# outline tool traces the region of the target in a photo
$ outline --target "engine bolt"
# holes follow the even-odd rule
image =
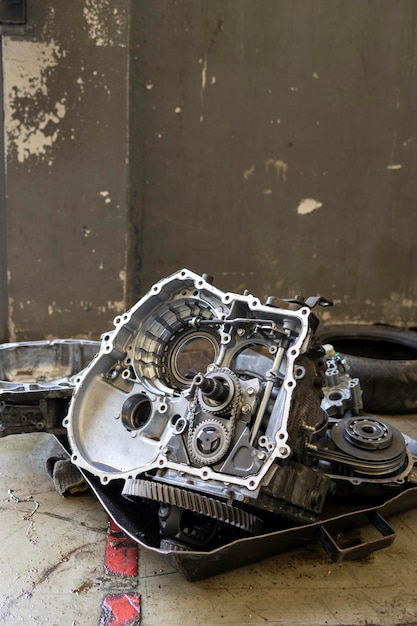
[[[250,396],[254,395],[255,391],[254,388],[250,387],[247,390],[247,394]]]
[[[115,420],[116,419],[119,419],[120,417],[120,412],[116,412],[114,415]]]
[[[237,331],[238,336],[242,336],[245,335],[245,329],[241,328],[238,328]]]
[[[309,425],[304,422],[302,424],[302,428],[306,431],[311,432],[315,432],[316,430],[317,429],[313,426]]]
[[[257,454],[257,458],[260,460],[264,460],[266,456],[266,453],[262,451],[259,451]]]
[[[241,408],[241,412],[244,414],[246,414],[250,412],[251,408],[250,404],[244,404]]]

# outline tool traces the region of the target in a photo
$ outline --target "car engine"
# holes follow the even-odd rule
[[[329,346],[323,346],[314,338],[319,321],[313,307],[332,304],[322,297],[283,299],[269,297],[264,303],[252,295],[223,292],[213,285],[211,277],[184,269],[155,284],[137,304],[115,320],[115,328],[103,336],[99,353],[77,379],[65,423],[73,463],[84,472],[98,478],[102,486],[112,485],[124,500],[154,509],[159,528],[161,550],[209,550],[231,534],[254,535],[265,531],[285,520],[303,524],[318,521],[328,499],[374,496],[403,488],[415,464],[400,430],[362,411],[360,381],[351,377],[342,357]]]

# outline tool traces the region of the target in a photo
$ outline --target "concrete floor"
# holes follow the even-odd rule
[[[62,499],[57,493],[44,468],[46,458],[59,450],[54,437],[44,434],[10,436],[0,440],[0,505],[1,515],[0,538],[2,547],[0,565],[0,622],[7,625],[96,626],[100,623],[102,599],[110,593],[137,592],[141,594],[142,626],[197,626],[286,624],[371,625],[417,624],[417,509],[389,519],[398,534],[393,546],[359,561],[336,564],[329,561],[320,547],[316,545],[272,557],[262,562],[198,582],[187,582],[163,559],[145,549],[139,551],[139,572],[136,578],[121,578],[109,575],[104,570],[105,541],[108,524],[107,515],[91,495]],[[19,499],[31,495],[41,503],[31,522],[23,518],[34,509],[30,502],[18,503],[9,500],[9,488]],[[409,433],[415,430],[414,422],[407,420]]]

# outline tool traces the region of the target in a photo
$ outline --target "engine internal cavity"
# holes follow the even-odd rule
[[[203,331],[190,331],[187,329],[177,335],[173,336],[167,345],[162,357],[162,372],[168,385],[170,385],[174,388],[180,390],[190,385],[193,378],[197,372],[205,372],[210,365],[216,361],[220,349],[219,344],[220,340],[219,336],[211,332]]]
[[[205,319],[215,316],[209,304],[192,295],[188,297],[182,296],[158,307],[148,318],[141,323],[141,327],[137,333],[134,348],[134,369],[138,379],[149,381],[152,386],[161,389],[162,385],[173,390],[181,390],[185,387],[190,385],[194,375],[216,360],[219,352],[220,337],[214,330],[196,331],[189,326],[194,317]]]
[[[106,335],[97,358],[86,371],[74,393],[66,423],[70,444],[79,465],[96,475],[104,482],[138,476],[146,472],[168,470],[208,485],[210,481],[224,483],[256,493],[264,476],[273,463],[288,459],[293,454],[288,425],[294,392],[310,380],[309,369],[303,361],[309,350],[314,316],[307,305],[281,302],[282,307],[265,305],[251,295],[224,293],[196,274],[183,270],[159,282],[129,311],[115,320],[115,330]],[[314,394],[314,401],[320,405],[320,398]]]

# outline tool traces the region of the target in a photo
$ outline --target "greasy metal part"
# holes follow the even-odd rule
[[[59,391],[59,397],[52,397],[56,395],[52,392],[45,397],[40,399],[36,402],[22,404],[0,401],[0,438],[9,435],[22,433],[41,432],[48,432],[52,434],[61,434],[65,432],[65,428],[62,425],[62,420],[67,412],[72,392],[73,391],[69,389]]]
[[[274,528],[256,536],[234,538],[229,543],[216,547],[210,551],[174,549],[169,543],[166,550],[160,549],[160,535],[155,529],[154,518],[150,509],[143,505],[139,509],[129,502],[120,497],[114,484],[103,486],[98,479],[87,472],[83,471],[84,476],[105,509],[123,531],[142,546],[162,556],[188,580],[195,581],[219,574],[228,570],[244,566],[286,551],[317,542],[323,545],[323,529],[333,538],[354,529],[359,529],[369,523],[369,515],[372,524],[375,525],[375,514],[386,518],[417,507],[417,486],[410,486],[400,493],[391,497],[387,495],[374,506],[347,503],[343,500],[332,503],[324,510],[321,521],[301,525],[292,523]],[[360,540],[361,547],[359,556],[362,557],[386,546],[385,542],[365,542]],[[329,556],[339,561],[339,550],[328,550]],[[394,540],[396,534],[388,532],[387,544]],[[355,556],[352,550],[344,553],[343,558],[351,558]]]
[[[329,350],[326,355],[313,336],[318,323],[309,306],[326,303],[319,298],[280,300],[280,307],[264,304],[249,294],[222,293],[208,281],[185,269],[157,283],[129,312],[115,319],[115,329],[105,335],[95,359],[80,373],[84,346],[71,347],[71,358],[66,358],[63,345],[55,344],[56,360],[50,364],[51,344],[30,347],[28,355],[49,355],[50,372],[46,375],[45,362],[24,370],[10,367],[11,359],[3,358],[4,383],[0,383],[1,413],[10,415],[3,434],[36,428],[56,434],[70,453],[73,464],[79,467],[106,509],[124,531],[144,545],[165,555],[189,580],[200,578],[317,539],[336,560],[358,557],[391,544],[396,534],[380,515],[416,503],[417,474],[415,453],[417,443],[379,418],[362,414],[360,382],[352,378],[343,360]],[[364,519],[374,525],[382,537],[347,548],[337,538],[348,526],[360,527]],[[346,499],[346,495],[367,496],[367,507]],[[72,396],[64,424],[68,436],[63,436],[60,424]],[[369,507],[369,498],[374,498],[375,506]]]
[[[70,339],[0,344],[0,437],[23,432],[49,432],[55,434],[65,432],[61,422],[67,411],[77,378],[99,350],[100,342]]]
[[[78,379],[65,422],[74,464],[97,477],[103,485],[118,484],[119,495],[159,505],[159,526],[162,538],[194,550],[230,541],[209,520],[248,531],[252,526],[235,520],[246,514],[258,524],[258,516],[268,528],[270,517],[304,524],[318,521],[332,497],[357,490],[376,498],[384,490],[396,491],[405,488],[415,465],[401,434],[383,422],[361,414],[361,394],[359,380],[352,379],[344,361],[329,348],[326,353],[313,337],[318,323],[310,307],[331,304],[323,298],[280,300],[264,304],[249,294],[224,293],[193,272],[182,270],[156,284],[131,310],[115,319],[115,329],[104,336],[98,356]]]
[[[252,446],[257,435],[269,401],[270,399],[273,388],[276,383],[276,378],[281,367],[285,352],[288,347],[289,343],[288,341],[289,331],[285,331],[287,336],[284,344],[284,340],[283,340],[278,350],[271,370],[267,373],[268,378],[263,397],[259,407],[253,427],[251,436],[249,442]]]
[[[325,361],[326,365],[325,376],[325,383],[323,387],[323,396],[322,406],[326,411],[330,417],[343,417],[347,411],[351,411],[354,415],[359,413],[363,409],[362,398],[362,393],[359,379],[351,377],[348,366],[344,358],[338,352],[337,354],[330,344],[324,346],[326,353]]]
[[[246,531],[252,534],[260,532],[263,524],[259,518],[248,512],[215,499],[206,497],[204,495],[149,480],[131,479],[126,482],[122,492],[123,496],[129,499],[147,499],[193,511],[195,513],[215,519],[229,525]]]
[[[407,460],[407,450],[402,433],[394,427],[386,423],[367,416],[356,416],[339,420],[331,430],[331,446],[326,452],[327,458],[335,452],[338,456],[337,461],[345,467],[349,465],[356,474],[383,476],[400,473]]]
[[[158,510],[158,521],[161,534],[164,537],[163,542],[167,548],[166,542],[170,541],[170,549],[178,550],[179,549],[204,549],[210,542],[216,533],[218,526],[218,522],[213,518],[196,514],[188,509],[182,508],[176,506],[161,504]]]

